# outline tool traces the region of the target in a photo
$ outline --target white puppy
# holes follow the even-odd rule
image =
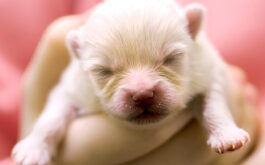
[[[205,107],[203,112],[195,113],[195,117],[199,116],[209,136],[208,143],[216,152],[222,153],[238,149],[247,142],[249,138],[248,133],[236,126],[227,104],[227,66],[200,30],[205,10],[199,5],[190,5],[182,10],[173,0],[109,0],[97,6],[91,14],[85,25],[69,33],[67,37],[67,45],[72,56],[71,63],[65,71],[59,83],[52,91],[45,107],[30,135],[18,143],[13,150],[14,159],[16,163],[25,165],[38,164],[36,165],[50,164],[52,158],[56,153],[56,147],[63,137],[69,123],[78,115],[92,115],[97,112],[104,111],[114,118],[134,126],[138,129],[152,126],[155,127],[164,121],[177,115],[194,96],[202,93],[205,97]]]

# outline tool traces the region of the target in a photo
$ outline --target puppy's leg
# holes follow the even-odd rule
[[[12,152],[12,156],[13,156],[16,163],[24,165],[47,165],[51,163],[51,159],[55,154],[56,147],[58,143],[62,138],[69,123],[77,114],[77,109],[70,101],[67,96],[64,92],[62,86],[58,85],[52,92],[48,100],[43,112],[37,121],[30,135],[18,143],[14,148]]]
[[[207,142],[215,152],[222,153],[229,151],[233,151],[243,146],[249,139],[248,133],[241,129],[237,127],[234,121],[229,108],[228,107],[226,99],[226,87],[223,79],[212,83],[210,89],[206,95],[206,99],[205,106],[202,116],[203,123],[208,133],[209,137]],[[219,74],[219,80],[221,76]],[[226,76],[222,77],[223,78]]]

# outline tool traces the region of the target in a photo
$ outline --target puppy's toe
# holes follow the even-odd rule
[[[243,130],[239,128],[235,127],[236,128],[230,128],[226,130],[210,135],[210,136],[207,142],[211,147],[216,152],[221,154],[230,151],[234,151],[240,148],[247,143],[250,139],[248,133]]]
[[[42,143],[30,138],[27,138],[18,143],[14,148],[12,152],[12,156],[16,164],[23,165],[48,165],[51,163],[51,159],[52,153],[50,148],[48,147],[50,146],[45,143]]]

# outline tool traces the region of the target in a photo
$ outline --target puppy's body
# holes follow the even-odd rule
[[[51,161],[51,157],[55,155],[56,146],[62,138],[67,126],[76,115],[89,114],[103,111],[119,120],[124,121],[139,128],[151,125],[156,126],[172,118],[184,109],[190,100],[198,94],[204,94],[206,99],[204,111],[189,114],[199,117],[204,125],[209,135],[208,142],[212,149],[220,153],[234,150],[241,147],[248,139],[248,133],[236,127],[227,105],[226,96],[227,85],[226,65],[215,50],[209,43],[204,35],[200,33],[200,27],[203,12],[201,7],[195,5],[182,10],[172,1],[129,0],[125,1],[113,0],[98,6],[91,15],[86,24],[77,30],[69,33],[67,41],[72,57],[71,63],[64,73],[59,83],[51,93],[43,113],[29,136],[18,144],[14,149],[15,159],[20,164],[44,164]]]

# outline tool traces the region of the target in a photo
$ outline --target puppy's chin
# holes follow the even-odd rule
[[[168,111],[166,112],[160,113],[162,112],[151,111],[147,110],[143,110],[142,112],[136,115],[128,117],[126,120],[135,124],[144,125],[149,124],[153,124],[157,123],[161,121],[167,117],[169,113]]]
[[[156,109],[150,108],[151,109],[145,108],[134,107],[136,108],[132,110],[135,112],[128,114],[122,114],[124,115],[118,114],[113,114],[114,116],[120,120],[124,121],[131,124],[138,125],[146,125],[157,124],[159,123],[168,116],[169,116],[170,112],[167,108],[160,109]]]

